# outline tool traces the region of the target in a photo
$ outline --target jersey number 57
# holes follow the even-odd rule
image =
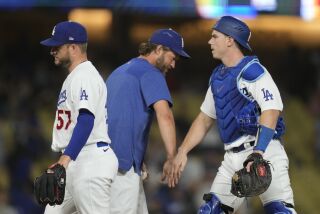
[[[71,123],[71,111],[66,110],[62,110],[61,109],[57,110],[57,121],[56,128],[59,130],[63,128],[67,130],[69,126]],[[66,124],[65,122],[66,119]]]

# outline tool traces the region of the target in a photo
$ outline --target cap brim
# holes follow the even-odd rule
[[[48,39],[41,41],[40,44],[46,46],[52,47],[59,46],[63,45],[65,43],[58,41],[51,39],[53,38],[48,38]]]
[[[189,54],[187,54],[184,50],[178,49],[180,50],[176,49],[172,49],[172,51],[181,56],[185,58],[191,58]]]

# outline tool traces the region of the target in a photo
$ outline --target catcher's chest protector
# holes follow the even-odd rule
[[[239,129],[236,119],[236,115],[238,115],[239,111],[250,102],[243,94],[241,94],[237,86],[238,80],[237,80],[246,67],[246,65],[256,58],[254,57],[245,57],[236,67],[227,68],[222,65],[218,66],[213,72],[210,83],[211,88],[215,102],[215,106],[217,118],[219,133],[222,140],[225,144],[234,141],[244,134]]]

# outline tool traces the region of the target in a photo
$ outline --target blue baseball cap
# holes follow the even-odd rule
[[[169,48],[175,53],[181,56],[186,58],[190,58],[190,57],[184,50],[184,42],[182,36],[175,31],[171,29],[159,29],[153,33],[149,41],[151,43],[165,46]]]
[[[52,37],[47,39],[40,42],[40,44],[47,46],[53,47],[56,46],[60,46],[66,44],[76,43],[80,44],[88,42],[87,41],[87,33],[85,27],[80,24],[76,22],[69,21],[65,21],[57,24],[53,29],[52,33]]]

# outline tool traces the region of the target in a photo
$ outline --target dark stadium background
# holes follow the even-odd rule
[[[34,178],[56,159],[56,155],[50,151],[51,133],[57,98],[62,83],[67,73],[53,65],[52,59],[47,48],[40,46],[39,42],[49,36],[55,23],[67,20],[79,21],[87,27],[89,34],[89,58],[101,72],[105,79],[115,67],[138,55],[137,48],[139,43],[148,39],[152,32],[158,28],[172,28],[182,34],[185,39],[185,46],[192,59],[179,61],[174,71],[168,74],[167,80],[174,99],[174,111],[177,129],[178,144],[180,144],[192,121],[198,113],[208,85],[208,79],[212,70],[219,62],[213,60],[207,43],[211,33],[211,28],[219,14],[202,14],[200,1],[189,0],[137,1],[130,0],[92,1],[61,1],[20,0],[8,1],[0,0],[0,191],[0,214],[35,214],[43,212],[43,208],[35,203],[32,186]],[[308,1],[317,4],[313,12],[303,13],[304,0],[275,0],[276,8],[263,8],[243,14],[232,14],[234,6],[252,6],[252,1],[213,1],[208,1],[212,5],[224,2],[224,9],[230,14],[244,18],[252,30],[251,45],[254,51],[249,54],[255,54],[271,73],[280,90],[284,103],[284,117],[286,121],[286,134],[283,140],[290,160],[290,175],[298,213],[316,214],[320,195],[320,171],[320,28],[319,3],[315,1]],[[155,122],[151,134],[146,160],[151,175],[145,186],[150,214],[166,213],[170,214],[195,213],[202,201],[202,195],[210,190],[211,183],[223,157],[223,148],[215,128],[208,134],[203,143],[189,155],[189,161],[180,184],[174,189],[169,189],[159,182],[162,165],[165,157],[164,150]],[[263,213],[259,199],[248,199],[239,213],[254,214]]]

